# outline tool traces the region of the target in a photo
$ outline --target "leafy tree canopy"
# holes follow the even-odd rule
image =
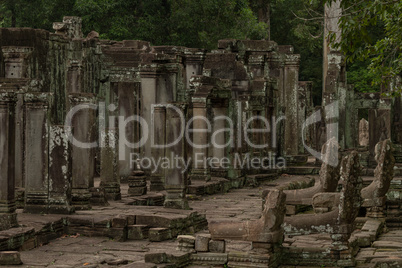
[[[401,32],[402,28],[402,2],[399,0],[341,0],[341,6],[344,12],[340,18],[341,36],[340,42],[336,44],[334,35],[332,34],[331,39],[336,47],[340,48],[348,57],[348,62],[364,61],[369,60],[369,74],[371,77],[374,85],[380,86],[386,88],[391,84],[393,88],[392,94],[401,94],[401,86],[396,83],[397,77],[400,77],[402,73],[402,36]],[[334,0],[324,0],[328,5],[336,1]]]
[[[0,0],[0,27],[30,27],[51,30],[53,21],[60,21],[63,16],[82,16],[84,34],[94,30],[100,33],[101,38],[117,40],[130,39],[140,39],[149,41],[154,45],[181,45],[191,47],[203,47],[209,49],[215,48],[219,39],[227,38],[252,39],[262,39],[267,37],[267,27],[265,23],[258,22],[257,17],[251,9],[247,0]]]

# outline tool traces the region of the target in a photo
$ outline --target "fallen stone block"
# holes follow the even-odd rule
[[[211,240],[211,236],[209,235],[197,235],[195,241],[195,250],[198,252],[208,252],[209,248],[209,241]]]
[[[195,244],[195,237],[190,235],[180,235],[177,237],[177,241],[180,243],[194,244],[193,245]]]
[[[136,262],[135,263],[127,264],[129,265],[119,266],[122,268],[154,268],[158,267],[156,265],[152,263]]]
[[[20,256],[20,253],[17,251],[4,251],[0,252],[0,265],[21,265],[22,263]]]
[[[125,228],[110,228],[108,232],[109,234],[108,236],[120,242],[123,242],[127,240],[127,229]]]
[[[171,231],[170,229],[164,228],[150,228],[149,231],[149,240],[153,242],[158,242],[168,240],[172,238]]]
[[[191,260],[193,264],[198,264],[207,265],[205,264],[212,265],[223,265],[227,264],[228,260],[228,254],[226,253],[199,253],[195,254],[191,254]]]
[[[125,228],[127,225],[127,218],[123,216],[115,218],[112,219],[112,227],[115,228]]]
[[[224,253],[225,251],[225,241],[223,240],[210,240],[209,243],[209,251],[215,253]]]
[[[127,228],[128,232],[127,237],[128,240],[138,240],[147,239],[149,234],[149,226],[145,225],[129,225]]]
[[[166,263],[167,261],[167,257],[166,253],[147,253],[149,254],[145,254],[145,263],[152,263],[157,264]]]

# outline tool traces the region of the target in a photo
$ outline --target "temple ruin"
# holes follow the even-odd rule
[[[24,254],[79,235],[83,244],[86,239],[111,238],[116,245],[138,248],[135,254],[107,258],[98,252],[80,264],[89,267],[196,267],[200,265],[218,267],[289,267],[293,266],[336,267],[402,267],[402,119],[402,97],[389,98],[380,93],[358,93],[347,83],[345,61],[341,53],[328,47],[326,51],[322,105],[315,107],[312,97],[312,82],[299,80],[299,55],[294,53],[292,46],[264,40],[220,40],[216,51],[176,46],[151,46],[148,41],[132,40],[116,41],[100,39],[95,31],[83,37],[80,17],[64,17],[63,22],[53,23],[54,32],[28,28],[0,28],[0,250],[0,265],[27,264]],[[37,267],[62,267],[61,259],[54,264],[39,262]],[[78,267],[79,260],[64,267]],[[386,255],[388,248],[397,253]]]

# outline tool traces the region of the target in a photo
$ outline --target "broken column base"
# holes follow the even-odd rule
[[[48,213],[51,214],[71,214],[75,212],[75,208],[68,203],[67,201],[62,199],[59,200],[55,199],[57,200],[52,200],[49,202]]]
[[[385,213],[384,212],[384,207],[367,207],[366,213],[366,217],[380,219],[385,219],[386,217]]]
[[[23,188],[16,187],[15,190],[15,199],[16,207],[19,209],[23,209],[25,205],[25,189]]]
[[[147,192],[147,185],[145,172],[140,170],[137,170],[132,172],[132,173],[128,178],[128,183],[129,187],[128,191],[128,195],[133,196],[138,196],[145,195]]]
[[[161,176],[155,176],[151,175],[150,180],[151,184],[150,185],[150,191],[161,191],[165,190],[164,183],[164,178]]]
[[[372,218],[384,219],[386,216],[384,212],[386,206],[386,202],[387,198],[385,197],[380,197],[382,198],[377,198],[367,199],[363,201],[362,207],[366,208],[366,215],[367,217]]]
[[[91,194],[91,197],[90,202],[91,206],[109,206],[109,204],[106,197],[105,189],[100,187],[91,187],[89,190]]]
[[[121,200],[120,184],[118,183],[105,183],[101,182],[100,185],[100,187],[105,189],[106,198],[109,200]]]
[[[24,213],[38,214],[42,214],[47,213],[48,209],[48,195],[47,193],[45,194],[41,192],[39,193],[35,193],[31,192],[29,193],[25,193],[26,197],[24,209]]]
[[[72,192],[72,205],[75,209],[76,211],[83,210],[89,210],[91,209],[90,200],[92,195],[89,191],[89,189],[73,189]]]
[[[3,213],[5,214],[0,214],[0,231],[9,229],[18,226],[17,218],[17,214],[15,213]]]
[[[20,253],[17,251],[4,251],[0,252],[0,265],[19,265],[23,264],[20,257]]]
[[[187,210],[190,209],[188,202],[187,198],[186,200],[185,192],[184,194],[182,189],[176,191],[168,190],[164,203],[164,207],[167,208],[179,209],[183,209]]]

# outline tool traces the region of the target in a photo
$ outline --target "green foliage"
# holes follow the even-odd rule
[[[250,38],[265,38],[267,35],[267,30],[265,25],[258,22],[256,17],[250,9],[246,0],[176,0],[172,2],[172,14],[170,19],[171,41],[176,44],[192,47],[202,47],[210,49],[216,48],[218,39],[231,38],[245,39]]]
[[[0,27],[23,27],[42,28],[51,31],[53,22],[61,20],[63,16],[66,16],[70,10],[72,10],[74,4],[74,0],[56,0],[52,1],[48,0],[2,0],[0,3]]]
[[[395,80],[397,76],[401,76],[402,72],[402,37],[401,33],[402,25],[402,2],[398,0],[368,0],[364,1],[342,0],[341,4],[344,14],[340,19],[341,35],[341,41],[335,45],[343,51],[348,57],[349,62],[364,61],[368,59],[370,63],[368,68],[374,84],[386,88]],[[379,29],[380,33],[373,37],[373,28]],[[399,88],[396,88],[394,93],[401,93],[401,88],[399,84]],[[325,2],[330,3],[334,2],[334,0],[326,0]]]
[[[354,85],[355,90],[366,93],[375,92],[381,91],[379,85],[374,84],[374,80],[375,78],[374,76],[368,69],[369,62],[363,62],[359,61],[352,64],[348,69],[347,75],[348,83]]]
[[[52,22],[61,21],[63,16],[81,16],[83,21],[83,30],[85,34],[93,30],[97,31],[101,38],[117,40],[138,39],[150,41],[154,45],[180,45],[192,47],[203,47],[209,49],[216,48],[218,40],[223,38],[256,39],[267,38],[267,24],[257,22],[257,18],[250,8],[247,0],[116,0],[1,0],[0,5],[0,26],[11,27],[11,26],[40,28],[52,30]]]

